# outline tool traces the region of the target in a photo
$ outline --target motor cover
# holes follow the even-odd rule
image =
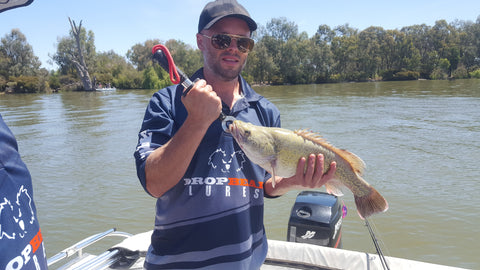
[[[341,227],[345,209],[343,202],[338,197],[324,192],[316,191],[302,191],[297,196],[295,203],[292,208],[290,218],[288,224],[287,241],[313,244],[323,246],[341,248]]]

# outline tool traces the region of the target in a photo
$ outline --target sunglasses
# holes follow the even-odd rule
[[[216,34],[212,36],[208,36],[203,34],[200,34],[203,36],[210,39],[211,41],[212,46],[216,49],[220,50],[224,50],[230,47],[233,38],[234,39],[236,40],[238,50],[243,53],[246,53],[252,50],[254,46],[254,41],[253,39],[242,36],[235,35],[229,34]]]

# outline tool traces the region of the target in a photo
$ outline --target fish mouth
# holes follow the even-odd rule
[[[229,131],[237,142],[242,142],[243,135],[241,131],[236,124],[235,121],[231,123],[228,128]]]

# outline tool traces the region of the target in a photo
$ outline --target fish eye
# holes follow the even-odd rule
[[[251,134],[250,130],[245,130],[244,132],[245,136],[250,136]]]

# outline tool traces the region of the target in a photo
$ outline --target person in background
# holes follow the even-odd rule
[[[224,131],[218,118],[221,112],[236,119],[262,126],[280,127],[280,112],[270,101],[255,92],[240,74],[246,62],[248,54],[255,46],[251,36],[257,25],[245,8],[234,0],[219,0],[208,3],[201,13],[198,26],[197,44],[204,56],[204,66],[192,76],[192,80],[199,79],[187,95],[182,95],[184,88],[180,85],[169,86],[155,93],[148,104],[139,135],[135,156],[138,177],[146,192],[157,198],[155,225],[145,263],[145,269],[259,269],[267,256],[267,240],[263,221],[264,197],[277,197],[292,189],[317,188],[333,178],[336,168],[335,162],[326,174],[322,173],[324,164],[322,155],[313,155],[299,160],[297,174],[290,178],[277,178],[275,189],[270,176],[264,169],[250,162],[229,133]]]
[[[42,235],[37,217],[35,204],[33,198],[33,192],[31,176],[24,162],[21,160],[16,139],[0,115],[0,269],[47,269],[46,255]]]

